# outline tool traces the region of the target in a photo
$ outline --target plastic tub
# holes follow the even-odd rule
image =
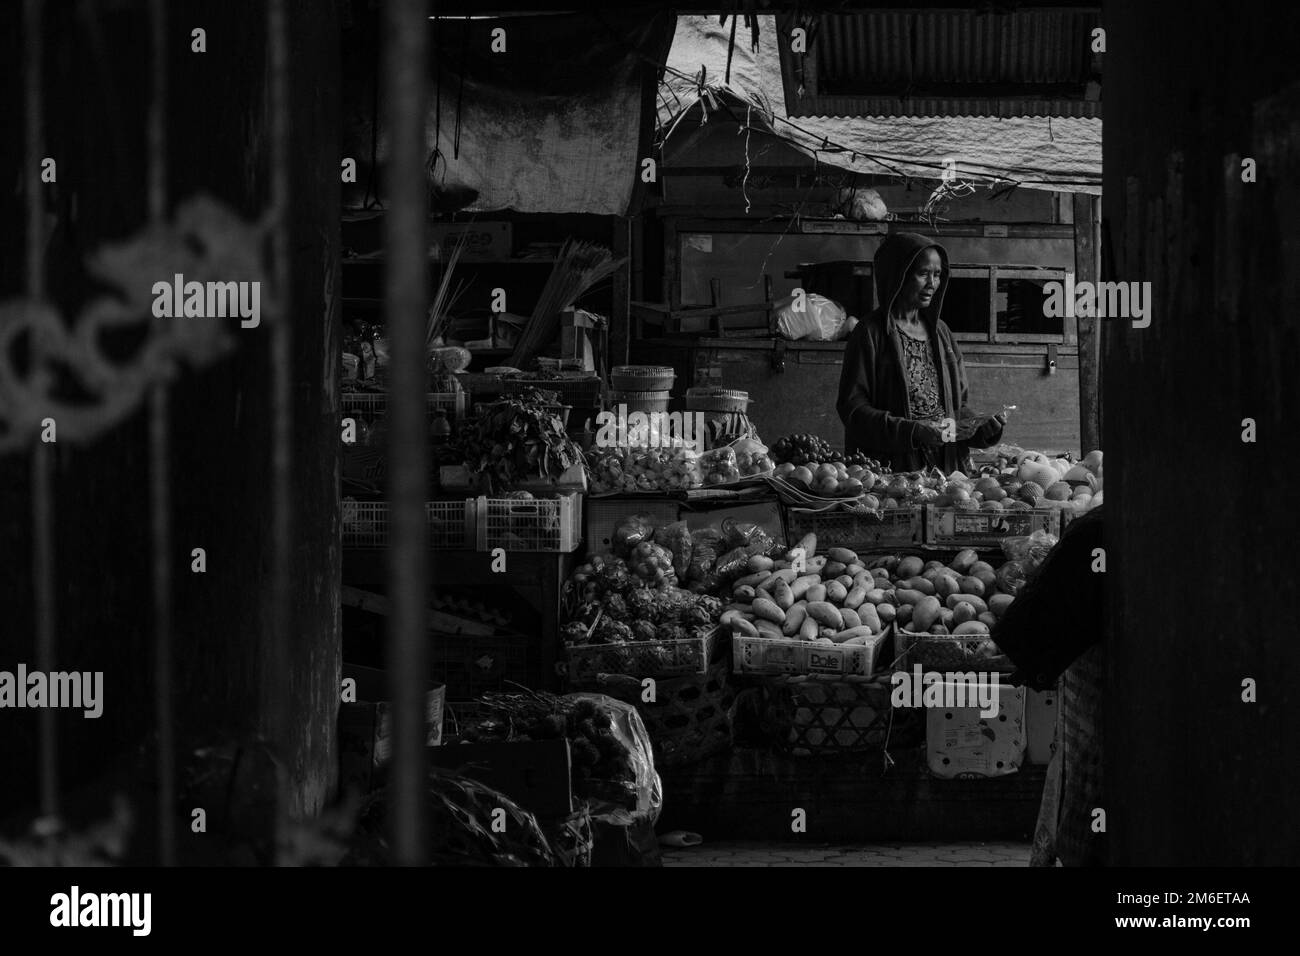
[[[663,391],[670,390],[675,380],[675,370],[670,366],[616,366],[611,373],[611,383],[613,388],[628,391]]]
[[[669,410],[670,392],[666,390],[615,390],[610,392],[612,405],[626,405],[629,412],[665,412]]]
[[[691,411],[720,412],[735,412],[746,413],[748,409],[749,399],[747,391],[710,387],[694,387],[686,389],[685,408]]]

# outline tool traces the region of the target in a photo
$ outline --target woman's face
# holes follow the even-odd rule
[[[921,251],[914,260],[904,281],[898,300],[899,306],[907,311],[926,308],[933,300],[941,281],[942,264],[938,251],[932,247]]]

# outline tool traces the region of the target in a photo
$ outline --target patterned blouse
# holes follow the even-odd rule
[[[937,372],[929,340],[918,340],[906,334],[900,333],[904,347],[909,388],[909,418],[926,421],[937,421],[943,418],[945,413],[939,394]]]

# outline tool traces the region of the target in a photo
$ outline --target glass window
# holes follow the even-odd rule
[[[987,338],[989,330],[989,280],[985,278],[950,277],[948,287],[945,293],[941,317],[953,332],[981,334]]]
[[[1044,315],[1044,285],[1050,281],[1060,281],[1049,278],[1012,278],[998,276],[995,302],[996,328],[999,335],[1038,334],[1064,335],[1064,321],[1062,317],[1049,318]]]

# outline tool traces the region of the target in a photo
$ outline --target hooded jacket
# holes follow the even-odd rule
[[[916,439],[917,423],[909,418],[909,384],[901,335],[890,313],[920,252],[934,247],[941,260],[941,281],[929,305],[919,311],[927,329],[938,375],[939,396],[946,416],[958,420],[969,417],[967,380],[961,355],[940,314],[951,274],[946,250],[931,239],[914,233],[892,233],[880,244],[872,263],[879,309],[852,331],[847,342],[839,387],[837,409],[845,428],[845,447],[848,452],[860,451],[898,471],[919,470],[927,464]],[[968,456],[968,446],[987,447],[1000,439],[1001,428],[991,423],[967,441],[930,447],[935,463],[947,473],[962,467]]]

